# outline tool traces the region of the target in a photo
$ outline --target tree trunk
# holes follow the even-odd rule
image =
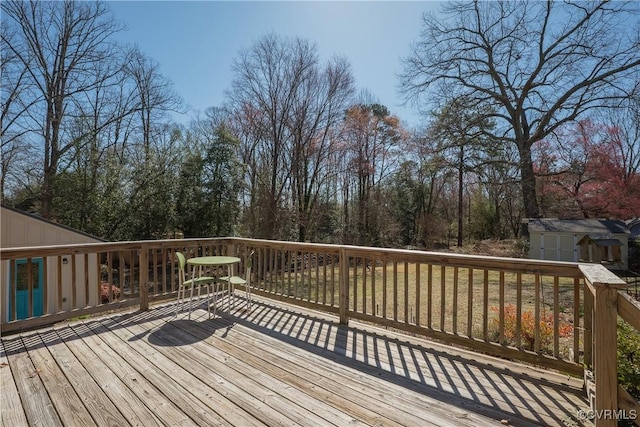
[[[536,187],[536,180],[533,168],[531,149],[531,144],[519,143],[518,147],[520,158],[520,168],[522,193],[525,217],[530,218],[540,218]]]
[[[462,248],[463,242],[463,182],[464,160],[464,146],[460,146],[459,156],[458,171],[458,219],[457,246]]]

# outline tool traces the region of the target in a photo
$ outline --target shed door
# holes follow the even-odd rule
[[[578,260],[577,245],[577,235],[558,235],[558,242],[557,246],[558,252],[557,259],[558,261],[575,262]]]
[[[28,275],[28,264],[26,259],[16,260],[16,270],[14,273],[14,278],[16,301],[16,320],[24,319],[29,317],[29,303],[30,297]],[[42,258],[33,258],[31,262],[32,291],[31,289],[32,315],[34,317],[43,315],[43,263]],[[12,319],[12,304],[9,304],[9,319]]]

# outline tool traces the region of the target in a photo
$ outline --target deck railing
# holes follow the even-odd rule
[[[44,266],[43,289],[44,315],[35,317],[33,303],[29,297],[27,319],[17,319],[15,274],[3,274],[3,295],[9,295],[9,301],[2,306],[2,333],[48,324],[70,318],[133,306],[146,310],[151,301],[175,297],[178,284],[178,267],[174,253],[181,250],[188,257],[204,255],[235,255],[245,261],[252,252],[252,292],[273,299],[335,313],[345,325],[352,318],[466,347],[477,351],[557,369],[575,375],[584,375],[584,366],[593,367],[596,380],[594,406],[597,424],[605,425],[613,419],[600,410],[635,409],[623,391],[618,392],[616,364],[616,324],[618,313],[638,329],[640,308],[617,291],[623,282],[601,265],[476,256],[421,251],[232,238],[213,238],[106,243],[7,249],[0,250],[3,267],[15,272],[17,259],[26,259],[26,291],[32,295],[35,285],[32,270],[35,259],[41,259]]]

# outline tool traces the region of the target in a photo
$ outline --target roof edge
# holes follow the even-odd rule
[[[60,228],[76,233],[83,235],[90,238],[98,240],[101,242],[110,242],[107,240],[102,238],[71,227],[67,226],[63,224],[52,221],[35,214],[31,213],[12,207],[7,206],[3,204],[0,204],[0,209],[6,209],[16,213],[24,215],[29,217]]]

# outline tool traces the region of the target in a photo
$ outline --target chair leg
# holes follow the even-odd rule
[[[193,290],[194,286],[192,283],[190,291],[189,306],[189,310],[188,319],[190,320],[191,313],[193,304]]]
[[[228,291],[225,290],[225,284],[222,282],[215,282],[214,285],[214,293],[213,291],[214,299],[214,309],[213,313],[215,317],[215,315],[217,310],[218,300],[219,296],[221,300],[223,305],[224,305],[224,293]]]
[[[214,282],[213,287],[214,285],[213,298],[213,304],[214,308],[213,309],[213,313],[214,317],[215,317],[217,306],[217,295],[219,290],[218,287],[219,286],[218,282]]]
[[[180,301],[181,291],[183,287],[181,285],[178,290],[177,296],[177,300],[175,306],[174,316],[177,316],[178,310],[180,303]]]
[[[181,295],[179,306],[179,310],[182,311],[184,308],[184,306],[186,298],[185,293],[186,291],[185,286],[181,286],[179,290],[179,292],[182,291],[180,295]],[[178,308],[177,306],[176,313],[177,315]]]
[[[207,290],[207,296],[206,301],[208,313],[208,317],[210,320],[211,316],[210,301],[211,288],[211,284],[209,283],[206,284]]]

